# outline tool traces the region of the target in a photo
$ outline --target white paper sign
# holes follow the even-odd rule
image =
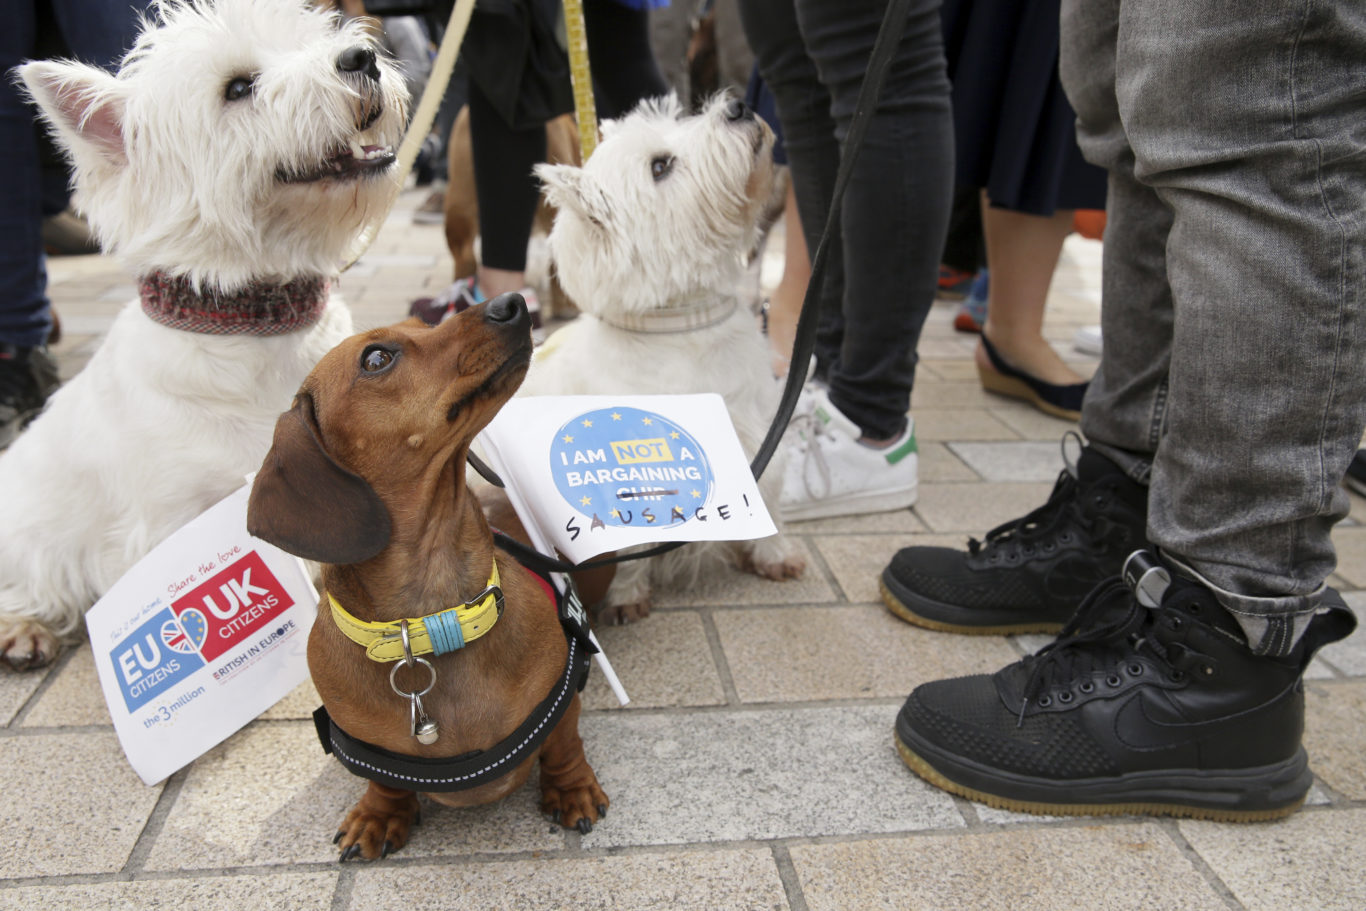
[[[632,545],[670,541],[747,540],[777,533],[761,497],[720,395],[713,394],[668,396],[534,396],[510,400],[479,438],[487,460],[506,482],[510,499],[525,523],[530,516],[560,552],[574,562]]]
[[[246,507],[250,486],[243,487],[185,525],[132,567],[86,615],[97,670],[118,737],[133,768],[146,784],[155,784],[215,746],[271,706],[307,678],[306,641],[316,610],[317,596],[298,559],[246,533]]]

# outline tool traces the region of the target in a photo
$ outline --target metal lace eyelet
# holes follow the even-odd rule
[[[1062,691],[1057,694],[1057,700],[1063,704],[1070,704],[1074,698],[1073,694],[1069,691]]]
[[[1052,704],[1052,699],[1050,696],[1044,695],[1037,700],[1037,704],[1041,707],[1046,708]]]
[[[1143,674],[1145,668],[1140,664],[1135,663],[1127,666],[1126,669],[1131,676],[1139,676]]]
[[[1180,630],[1184,624],[1183,620],[1179,616],[1173,615],[1169,617],[1168,624],[1172,630]]]
[[[1111,674],[1105,678],[1105,682],[1112,687],[1119,687],[1123,681],[1117,674]]]
[[[1078,688],[1082,694],[1089,694],[1093,692],[1095,688],[1094,684],[1090,680],[1086,680],[1079,683]]]
[[[1177,683],[1184,682],[1188,676],[1184,671],[1178,670],[1173,670],[1169,676],[1171,681]]]
[[[1190,602],[1187,606],[1187,610],[1193,615],[1197,615],[1201,613],[1202,609],[1202,605],[1198,602]]]

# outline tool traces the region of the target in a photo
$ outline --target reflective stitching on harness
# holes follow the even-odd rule
[[[513,758],[531,742],[554,714],[558,705],[562,701],[574,678],[573,668],[577,641],[571,637],[567,637],[569,644],[567,667],[560,690],[545,716],[528,734],[521,743],[499,759],[480,769],[463,775],[443,778],[418,776],[402,774],[380,768],[358,759],[345,752],[333,737],[329,737],[334,751],[349,763],[388,777],[417,783],[442,784],[465,781],[477,777],[495,769]]]

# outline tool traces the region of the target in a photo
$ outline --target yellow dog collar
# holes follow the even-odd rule
[[[375,661],[386,662],[405,659],[401,624],[407,623],[411,654],[415,656],[427,654],[439,655],[454,651],[488,632],[503,613],[504,600],[495,559],[486,589],[470,601],[421,618],[378,622],[362,621],[347,612],[332,595],[327,593],[332,615],[337,626],[348,638],[365,647],[368,657]]]

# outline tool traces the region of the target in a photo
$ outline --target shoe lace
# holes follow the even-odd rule
[[[800,474],[805,492],[811,499],[819,499],[827,495],[832,488],[832,479],[830,469],[821,444],[823,438],[833,439],[833,435],[826,424],[817,418],[813,409],[795,414],[789,424],[790,430],[796,432],[800,441],[801,459],[801,467]],[[819,493],[813,488],[809,466],[813,466],[823,488]]]
[[[1055,686],[1069,688],[1080,677],[1089,677],[1104,671],[1107,683],[1118,685],[1118,668],[1127,668],[1134,674],[1143,672],[1135,659],[1146,654],[1170,679],[1179,680],[1184,676],[1186,667],[1207,657],[1158,629],[1159,615],[1170,612],[1142,606],[1122,578],[1117,577],[1103,583],[1090,593],[1055,640],[1021,661],[1026,673],[1016,725],[1022,725],[1027,705],[1042,692]],[[1173,615],[1166,618],[1170,630],[1179,630],[1183,621]],[[1121,600],[1125,609],[1121,612],[1115,605]]]
[[[1076,463],[1068,454],[1065,436],[1062,448],[1065,467],[1060,474],[1048,499],[1044,504],[1021,517],[1002,524],[988,531],[982,540],[970,536],[968,543],[969,552],[973,557],[981,554],[989,558],[1018,551],[1031,555],[1039,543],[1047,550],[1051,545],[1053,537],[1066,537],[1069,528],[1076,527],[1090,536],[1094,528],[1094,518],[1083,508],[1084,498],[1078,478]]]

